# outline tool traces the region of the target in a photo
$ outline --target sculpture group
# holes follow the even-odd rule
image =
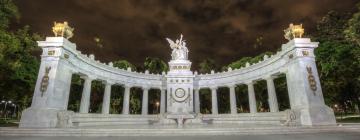
[[[189,53],[187,46],[186,48],[186,43],[184,39],[183,41],[183,36],[182,33],[179,40],[178,38],[175,42],[168,38],[165,39],[169,42],[170,46],[171,50],[172,48],[172,55],[171,53],[172,59],[173,60],[187,60],[188,58],[188,51]]]

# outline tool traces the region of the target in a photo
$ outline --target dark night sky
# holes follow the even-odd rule
[[[317,21],[330,10],[351,11],[358,0],[239,0],[118,0],[16,0],[21,13],[20,25],[30,25],[33,31],[43,35],[52,36],[51,28],[54,21],[68,21],[70,25],[75,28],[75,36],[69,40],[77,44],[77,49],[87,54],[94,53],[97,59],[103,62],[113,61],[119,59],[125,59],[137,65],[142,64],[146,56],[159,57],[166,61],[170,59],[170,49],[164,37],[169,37],[173,39],[178,38],[180,33],[183,33],[190,51],[190,59],[196,66],[203,58],[212,58],[223,66],[244,56],[254,56],[265,51],[276,51],[286,41],[283,37],[283,29],[287,28],[290,22],[302,23],[307,32],[314,30]],[[263,36],[263,46],[255,48],[253,46],[256,38]],[[95,45],[94,36],[102,39],[104,45],[101,49]]]

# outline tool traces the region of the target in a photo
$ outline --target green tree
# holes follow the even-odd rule
[[[7,29],[10,23],[11,19],[19,19],[20,15],[17,7],[12,0],[0,0],[0,30],[3,30]]]
[[[272,52],[266,52],[264,53],[263,53],[257,56],[253,57],[244,57],[236,61],[231,63],[227,66],[222,68],[224,70],[225,70],[229,67],[231,67],[233,69],[238,69],[242,67],[245,67],[247,62],[251,63],[250,64],[259,62],[259,61],[263,60],[264,56],[264,55],[268,55],[269,56],[273,54]]]
[[[314,35],[314,39],[320,42],[319,47],[315,49],[316,59],[317,64],[324,95],[327,103],[331,105],[336,103],[341,105],[345,110],[347,105],[350,108],[354,108],[353,103],[359,104],[359,80],[357,79],[359,76],[359,64],[356,58],[358,54],[354,53],[359,47],[357,44],[347,40],[345,37],[346,30],[349,26],[349,22],[351,17],[351,13],[342,13],[331,11],[318,22],[316,32],[312,35]]]
[[[40,36],[35,34],[30,33],[30,29],[28,25],[15,31],[9,31],[8,27],[12,19],[19,19],[19,14],[18,9],[12,0],[0,0],[0,81],[2,81],[0,84],[0,98],[5,98],[14,102],[19,105],[19,110],[26,108],[30,104],[32,93],[33,93],[39,65],[39,61],[32,54],[40,49],[37,47],[36,40],[40,40]]]
[[[128,69],[126,68],[130,67],[132,71],[136,71],[136,66],[132,64],[126,60],[118,60],[113,62],[113,66],[121,69]]]
[[[160,73],[164,72],[168,71],[168,67],[166,63],[162,60],[158,58],[148,57],[145,59],[144,66],[145,70],[147,70],[151,73],[158,74],[162,74]]]
[[[211,72],[211,70],[215,70],[213,71],[217,70],[217,66],[215,60],[214,60],[210,58],[207,58],[203,60],[199,65],[199,73],[204,73],[202,74],[209,73]]]
[[[359,47],[360,45],[360,2],[357,4],[358,10],[357,12],[353,14],[352,18],[349,20],[348,21],[348,26],[344,32],[346,36],[346,37],[348,40],[356,42],[358,45]]]

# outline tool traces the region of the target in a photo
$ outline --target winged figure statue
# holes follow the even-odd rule
[[[166,39],[170,45],[170,47],[172,50],[172,55],[171,53],[172,59],[173,60],[187,60],[188,58],[188,49],[187,49],[185,40],[183,40],[183,36],[181,33],[180,39],[176,39],[175,43],[172,39],[166,38]]]

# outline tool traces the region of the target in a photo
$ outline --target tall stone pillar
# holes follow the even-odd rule
[[[111,91],[111,87],[113,83],[108,81],[106,81],[105,84],[105,89],[103,99],[102,110],[102,114],[109,114],[110,107]]]
[[[248,93],[249,103],[250,113],[255,113],[257,112],[256,101],[254,88],[254,84],[252,81],[247,83],[248,89]]]
[[[237,110],[236,101],[235,89],[236,85],[229,85],[228,88],[229,86],[229,91],[230,97],[229,95],[230,99],[230,108],[231,114],[237,114]]]
[[[129,105],[130,95],[130,87],[131,89],[130,85],[126,85],[124,86],[125,90],[124,90],[123,105],[122,114],[129,114],[129,107],[130,103]]]
[[[147,115],[148,113],[148,92],[149,88],[148,87],[144,87],[142,88],[143,90],[142,105],[142,115]]]
[[[76,70],[69,66],[68,61],[77,52],[74,52],[76,45],[72,43],[65,38],[61,37],[46,37],[46,41],[38,41],[38,45],[42,50],[41,59],[41,63],[39,68],[38,75],[33,95],[32,100],[31,106],[23,111],[21,117],[19,127],[29,127],[34,128],[39,127],[46,128],[55,127],[57,123],[57,113],[61,111],[66,111],[67,109],[71,83],[71,78],[73,73],[76,73]]]
[[[94,78],[88,76],[84,76],[83,79],[85,80],[84,82],[81,101],[80,107],[80,111],[78,112],[83,113],[89,113],[90,101],[91,85],[92,81]]]
[[[201,89],[197,88],[194,88],[195,93],[194,97],[195,99],[194,98],[195,109],[195,113],[200,113],[200,103],[199,90]]]
[[[160,114],[164,114],[165,112],[166,105],[165,107],[166,103],[165,102],[166,98],[165,100],[166,96],[165,98],[166,94],[166,88],[161,88],[161,92],[160,103]]]
[[[286,72],[285,70],[286,75],[288,90],[290,101],[291,109],[295,112],[297,120],[296,121],[302,125],[336,125],[335,115],[332,109],[325,104],[322,91],[317,69],[315,61],[314,49],[318,46],[318,42],[313,42],[308,38],[296,38],[283,45],[282,49],[287,51],[287,53],[283,55],[283,59],[287,61]]]
[[[217,87],[211,87],[211,91],[212,101],[212,114],[218,114],[218,110],[217,95]]]
[[[268,101],[270,109],[270,112],[279,112],[279,110],[277,98],[276,94],[275,87],[273,80],[274,78],[271,76],[267,76],[269,77],[266,77],[267,86],[268,94]]]

